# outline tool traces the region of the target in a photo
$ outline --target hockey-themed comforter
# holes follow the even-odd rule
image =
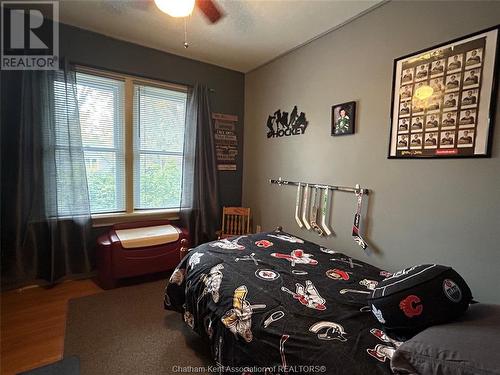
[[[223,373],[266,374],[390,374],[390,359],[398,343],[387,337],[372,314],[365,300],[371,291],[389,273],[330,249],[324,248],[283,232],[271,232],[226,239],[204,244],[190,251],[173,272],[165,290],[164,308],[180,312],[186,324],[209,342],[215,362]]]

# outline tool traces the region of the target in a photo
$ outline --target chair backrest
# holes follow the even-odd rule
[[[240,207],[223,207],[223,212],[221,238],[238,235],[242,235],[250,233],[250,208]]]

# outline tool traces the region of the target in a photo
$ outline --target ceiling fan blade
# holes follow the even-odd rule
[[[154,2],[153,0],[134,0],[130,2],[134,8],[142,10],[147,10],[151,7]]]
[[[196,4],[200,10],[204,13],[207,18],[211,23],[215,23],[219,21],[224,15],[224,14],[220,9],[215,3],[213,0],[196,0]]]

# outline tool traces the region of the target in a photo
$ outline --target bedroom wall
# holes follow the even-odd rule
[[[70,62],[159,80],[188,85],[192,85],[196,82],[204,83],[216,91],[211,94],[212,111],[237,115],[239,119],[237,128],[240,145],[240,154],[237,161],[237,171],[219,171],[221,200],[221,205],[241,205],[243,153],[242,155],[243,137],[244,87],[244,77],[243,73],[175,55],[112,38],[96,33],[70,26],[61,24],[60,33],[60,56],[67,58]]]
[[[253,209],[254,223],[262,225],[264,230],[270,230],[281,224],[288,231],[392,271],[414,264],[434,262],[453,266],[468,282],[476,299],[482,302],[500,303],[497,274],[500,267],[500,133],[498,112],[492,159],[439,160],[387,160],[393,59],[500,23],[500,2],[410,2],[392,1],[334,31],[246,75],[245,80],[245,129],[243,203]],[[332,221],[337,237],[322,240],[314,233],[299,229],[293,220],[296,189],[271,185],[266,180],[280,176],[289,179],[343,185],[360,184],[373,190],[369,200],[366,224],[367,237],[379,253],[366,257],[350,236],[355,200],[351,193],[334,193]],[[294,105],[307,114],[309,125],[305,135],[272,139],[266,138],[266,120],[277,108],[290,112]],[[357,128],[355,136],[330,137],[330,113],[332,104],[357,100]]]

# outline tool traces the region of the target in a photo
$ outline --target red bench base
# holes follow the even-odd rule
[[[175,268],[180,261],[181,251],[181,247],[187,247],[188,241],[188,234],[186,230],[179,228],[181,232],[177,241],[171,243],[149,247],[128,249],[123,248],[121,242],[116,234],[116,230],[171,224],[168,220],[159,220],[153,221],[118,224],[114,225],[109,232],[99,237],[97,241],[97,259],[98,281],[99,285],[104,289],[110,289],[116,287],[119,279],[124,278],[167,271]]]

